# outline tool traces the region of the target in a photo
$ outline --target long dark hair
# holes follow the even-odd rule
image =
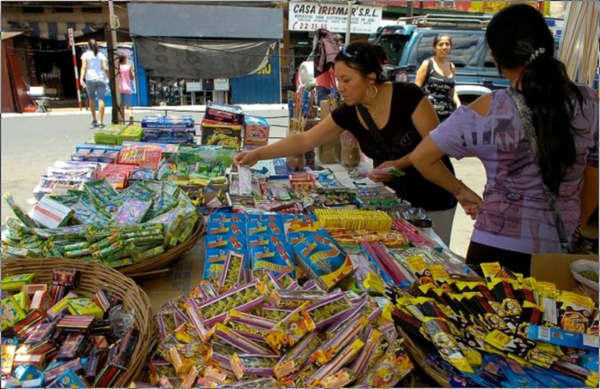
[[[371,73],[376,73],[376,83],[380,84],[388,79],[384,73],[383,66],[387,63],[388,59],[387,55],[382,47],[368,42],[356,42],[343,47],[342,48],[335,58],[335,61],[343,61],[349,67],[357,70],[366,76]]]
[[[581,92],[568,77],[565,65],[554,57],[554,39],[541,14],[531,6],[524,4],[516,4],[504,8],[493,17],[487,28],[486,39],[499,69],[512,69],[527,64],[520,76],[520,91],[532,113],[532,121],[536,132],[539,149],[539,163],[543,181],[553,192],[558,193],[561,181],[567,169],[575,163],[576,153],[574,137],[577,129],[572,126],[571,122],[575,112],[575,107],[572,101],[573,94],[581,106],[583,99]]]
[[[442,37],[448,37],[448,38],[450,45],[451,49],[452,47],[452,39],[450,35],[442,33],[443,34],[438,34],[435,36],[432,45],[434,49],[440,41],[441,41]]]
[[[90,39],[88,42],[88,47],[94,52],[94,56],[97,56],[98,54],[99,49],[98,48],[97,43],[94,39]]]

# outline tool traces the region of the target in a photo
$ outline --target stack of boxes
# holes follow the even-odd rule
[[[210,104],[207,108],[201,124],[202,132],[202,138],[201,143],[204,145],[215,145],[238,150],[242,147],[242,137],[244,149],[248,150],[267,145],[269,140],[270,126],[265,118],[257,116],[244,114],[241,107],[232,105]]]
[[[234,149],[239,149],[242,142],[242,129],[244,122],[244,117],[242,108],[238,106],[214,104],[207,105],[205,114],[201,124],[202,130],[202,136],[201,141],[203,145],[216,145]]]
[[[147,116],[142,121],[142,128],[143,132],[142,139],[143,142],[161,143],[172,143],[179,144],[183,143],[190,144],[195,144],[194,135],[195,137],[194,121],[191,116]]]

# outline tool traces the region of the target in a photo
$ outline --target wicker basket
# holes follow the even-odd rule
[[[198,241],[206,232],[206,223],[204,217],[201,216],[198,221],[190,237],[184,242],[162,254],[141,261],[132,265],[116,269],[128,277],[137,278],[147,276],[153,274],[167,266],[176,260],[186,252],[193,248]]]
[[[123,301],[123,306],[126,311],[133,309],[135,313],[135,326],[140,332],[140,336],[132,357],[130,365],[125,375],[115,383],[115,387],[127,387],[131,381],[136,380],[147,361],[151,339],[153,335],[153,324],[149,299],[146,294],[134,281],[115,270],[99,263],[86,261],[55,258],[40,259],[36,258],[26,258],[22,259],[8,259],[2,261],[2,276],[36,272],[38,283],[52,283],[53,268],[64,267],[80,270],[81,276],[80,286],[75,290],[80,296],[91,297],[100,289],[106,290],[110,295],[118,298]]]
[[[429,365],[426,361],[428,354],[418,342],[398,325],[396,325],[397,330],[400,332],[404,340],[404,344],[406,347],[413,362],[414,362],[431,378],[441,386],[439,387],[447,388],[451,387],[450,382],[450,377],[442,370],[435,366]]]

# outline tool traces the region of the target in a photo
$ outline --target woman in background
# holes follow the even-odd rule
[[[123,123],[125,123],[125,118],[129,117],[129,123],[133,125],[132,96],[132,82],[134,79],[134,73],[132,65],[127,60],[127,56],[123,54],[119,54],[118,58],[119,60],[119,86],[121,101],[121,114],[123,119]]]
[[[80,85],[85,88],[87,93],[89,106],[93,117],[91,124],[94,127],[105,127],[103,122],[105,110],[105,100],[106,86],[108,78],[108,67],[106,57],[99,50],[95,39],[88,40],[88,50],[81,56],[82,64],[80,79]],[[96,97],[98,98],[98,107],[99,109],[97,121],[95,101]]]
[[[422,88],[432,103],[441,123],[453,113],[461,104],[455,89],[455,76],[456,72],[454,64],[447,59],[452,47],[452,41],[450,36],[446,34],[438,34],[433,41],[433,46],[434,56],[423,61],[416,74],[415,83]]]

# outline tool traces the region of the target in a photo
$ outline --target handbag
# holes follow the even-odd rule
[[[432,57],[428,59],[427,58],[428,64],[426,72],[426,76],[423,82],[423,85],[421,89],[424,89],[430,77],[434,70],[433,63],[433,57]]]
[[[371,135],[378,148],[383,151],[383,156],[385,156],[386,160],[393,160],[397,158],[383,138],[368,109],[361,104],[358,104],[357,107],[367,126]],[[401,198],[407,198],[407,193],[404,182],[401,178],[397,177],[390,182],[389,186],[394,189]]]
[[[563,253],[582,254],[589,254],[589,249],[584,237],[581,235],[579,226],[575,231],[573,238],[570,243],[567,236],[564,224],[558,205],[558,195],[548,188],[542,180],[543,189],[547,201],[553,213],[555,224]],[[539,155],[539,150],[535,131],[528,108],[519,93],[511,86],[506,90],[514,102],[525,129],[525,134],[534,155],[534,158],[539,170],[539,165],[538,161]]]

